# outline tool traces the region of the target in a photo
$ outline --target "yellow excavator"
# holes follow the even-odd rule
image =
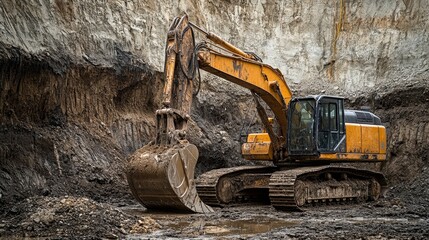
[[[387,186],[386,179],[382,173],[333,163],[381,162],[386,160],[386,131],[377,116],[367,111],[344,110],[344,98],[324,95],[294,98],[283,76],[279,70],[263,63],[256,54],[243,51],[212,33],[207,32],[189,21],[186,15],[180,18],[175,18],[168,32],[165,53],[165,84],[163,94],[163,108],[156,111],[156,138],[130,156],[127,177],[130,189],[137,200],[147,208],[164,210],[173,209],[201,213],[213,212],[212,206],[222,206],[252,201],[268,202],[277,209],[300,210],[325,204],[344,204],[375,200],[382,196]],[[254,99],[264,132],[248,134],[246,142],[242,146],[242,156],[249,160],[272,161],[271,166],[243,166],[211,170],[194,179],[194,171],[199,153],[197,147],[186,140],[186,136],[193,95],[193,85],[199,76],[199,68],[248,89]],[[206,40],[195,45],[194,29],[204,34]],[[270,112],[260,102],[264,101]],[[273,114],[273,119],[267,116]]]

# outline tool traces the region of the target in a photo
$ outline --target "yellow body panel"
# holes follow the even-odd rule
[[[360,153],[362,150],[362,138],[361,125],[359,124],[348,124],[348,123],[344,126],[346,126],[346,152],[353,153]]]
[[[254,133],[248,135],[247,142],[242,145],[242,155],[245,159],[252,160],[272,160],[273,158],[273,150],[271,145],[271,141],[269,137],[268,133]]]
[[[386,131],[384,126],[363,124],[346,123],[346,149],[344,153],[321,153],[318,160],[345,161],[382,161],[386,159]]]
[[[386,154],[386,130],[384,126],[376,125],[346,123],[346,153],[351,153],[374,154]]]
[[[380,147],[380,151],[378,151],[382,154],[386,154],[387,143],[386,138],[386,131],[385,127],[381,126],[379,126],[379,137]]]
[[[361,125],[362,133],[362,152],[365,153],[379,153],[380,147],[379,134],[379,130],[377,125],[373,126],[374,125]]]

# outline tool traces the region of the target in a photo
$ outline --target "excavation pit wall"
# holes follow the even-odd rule
[[[127,201],[131,199],[125,178],[126,157],[155,138],[155,110],[160,107],[163,85],[162,74],[145,65],[124,67],[119,63],[113,67],[98,67],[86,64],[81,65],[71,64],[58,67],[60,63],[52,59],[32,56],[11,47],[8,53],[12,53],[9,59],[2,59],[0,70],[1,87],[0,148],[1,163],[0,174],[0,203],[5,204],[34,195],[49,195],[56,196],[69,194],[89,197],[98,200],[108,200],[114,195]],[[222,96],[215,96],[206,103],[208,95],[207,90],[201,88],[201,94],[197,96],[188,138],[200,148],[200,161],[196,171],[197,175],[213,168],[233,166],[245,163],[240,157],[240,147],[238,143],[239,123],[249,106],[239,101],[235,104],[223,103],[217,107]],[[231,114],[241,107],[241,115]],[[230,96],[231,103],[235,96]]]
[[[0,75],[1,79],[1,100],[0,153],[2,166],[0,170],[0,202],[5,203],[34,195],[52,195],[75,194],[103,200],[113,197],[108,192],[127,195],[125,200],[132,199],[127,188],[124,173],[127,156],[154,138],[154,112],[160,106],[163,84],[162,74],[145,65],[137,66],[96,67],[89,65],[66,65],[59,70],[52,59],[44,60],[14,50],[14,55],[9,59],[2,59]],[[406,86],[367,94],[361,97],[346,99],[350,107],[368,106],[380,116],[388,131],[388,159],[385,163],[369,166],[385,173],[393,189],[405,187],[410,183],[415,185],[416,195],[428,173],[428,137],[429,132],[428,109],[429,90],[425,79],[417,79]],[[231,84],[205,75],[199,95],[195,97],[188,139],[197,145],[201,155],[196,171],[196,176],[210,169],[247,164],[240,156],[240,134],[260,129],[251,97],[246,89],[230,92]],[[427,190],[421,188],[422,192],[427,195]]]
[[[162,87],[161,73],[149,69],[146,65],[136,66],[97,67],[90,65],[64,65],[66,61],[57,62],[52,59],[32,56],[13,49],[9,52],[14,54],[8,59],[2,59],[0,70],[1,85],[0,150],[1,161],[0,180],[1,202],[7,202],[12,198],[22,198],[37,194],[52,195],[71,194],[96,194],[109,198],[109,192],[103,192],[102,187],[128,195],[124,173],[125,157],[139,147],[151,140],[155,128],[153,116]]]

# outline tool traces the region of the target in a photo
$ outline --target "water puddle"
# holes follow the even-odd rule
[[[166,225],[176,231],[182,231],[185,229],[192,229],[205,235],[216,236],[239,235],[250,235],[264,233],[269,232],[275,229],[280,228],[294,227],[300,223],[297,221],[291,221],[269,218],[263,219],[256,219],[234,220],[221,220],[217,222],[215,221],[208,221],[200,220],[191,222],[185,222],[171,223]]]
[[[251,219],[248,220],[227,221],[221,224],[222,229],[229,229],[228,234],[248,235],[269,232],[275,229],[280,228],[292,227],[300,223],[296,221],[290,221],[275,219],[271,219],[257,220]],[[218,236],[222,236],[225,232],[209,231],[212,229],[208,228],[210,229],[206,229],[206,233],[210,235],[210,234]]]
[[[204,235],[210,237],[217,237],[239,235],[249,235],[265,233],[281,228],[293,227],[301,223],[298,219],[281,219],[262,216],[258,216],[257,219],[249,218],[234,220],[219,218],[215,215],[209,216],[203,216],[195,217],[195,215],[180,213],[171,213],[147,211],[146,209],[139,207],[126,207],[121,209],[128,214],[153,218],[155,220],[162,225],[162,230],[171,231],[178,233],[200,236]]]

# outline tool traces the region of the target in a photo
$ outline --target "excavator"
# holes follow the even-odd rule
[[[179,210],[197,213],[211,213],[214,206],[221,207],[249,202],[267,202],[277,209],[284,210],[301,210],[328,204],[354,204],[378,199],[383,196],[387,186],[387,181],[383,173],[356,167],[357,164],[338,164],[347,163],[381,162],[386,160],[386,129],[381,124],[380,118],[368,111],[344,109],[344,98],[335,96],[319,95],[304,97],[293,97],[285,79],[279,70],[264,63],[256,54],[242,50],[212,33],[206,31],[188,20],[188,15],[174,18],[168,32],[165,51],[165,82],[162,99],[162,108],[156,111],[156,138],[130,156],[126,175],[132,193],[139,202],[148,209]],[[200,76],[200,69],[233,83],[250,90],[251,96],[254,100],[263,130],[258,133],[250,133],[241,148],[243,158],[254,161],[268,161],[272,164],[231,167],[212,170],[202,174],[195,180],[194,173],[199,154],[197,147],[186,139],[194,89]],[[194,30],[201,32],[205,40],[195,44]]]

